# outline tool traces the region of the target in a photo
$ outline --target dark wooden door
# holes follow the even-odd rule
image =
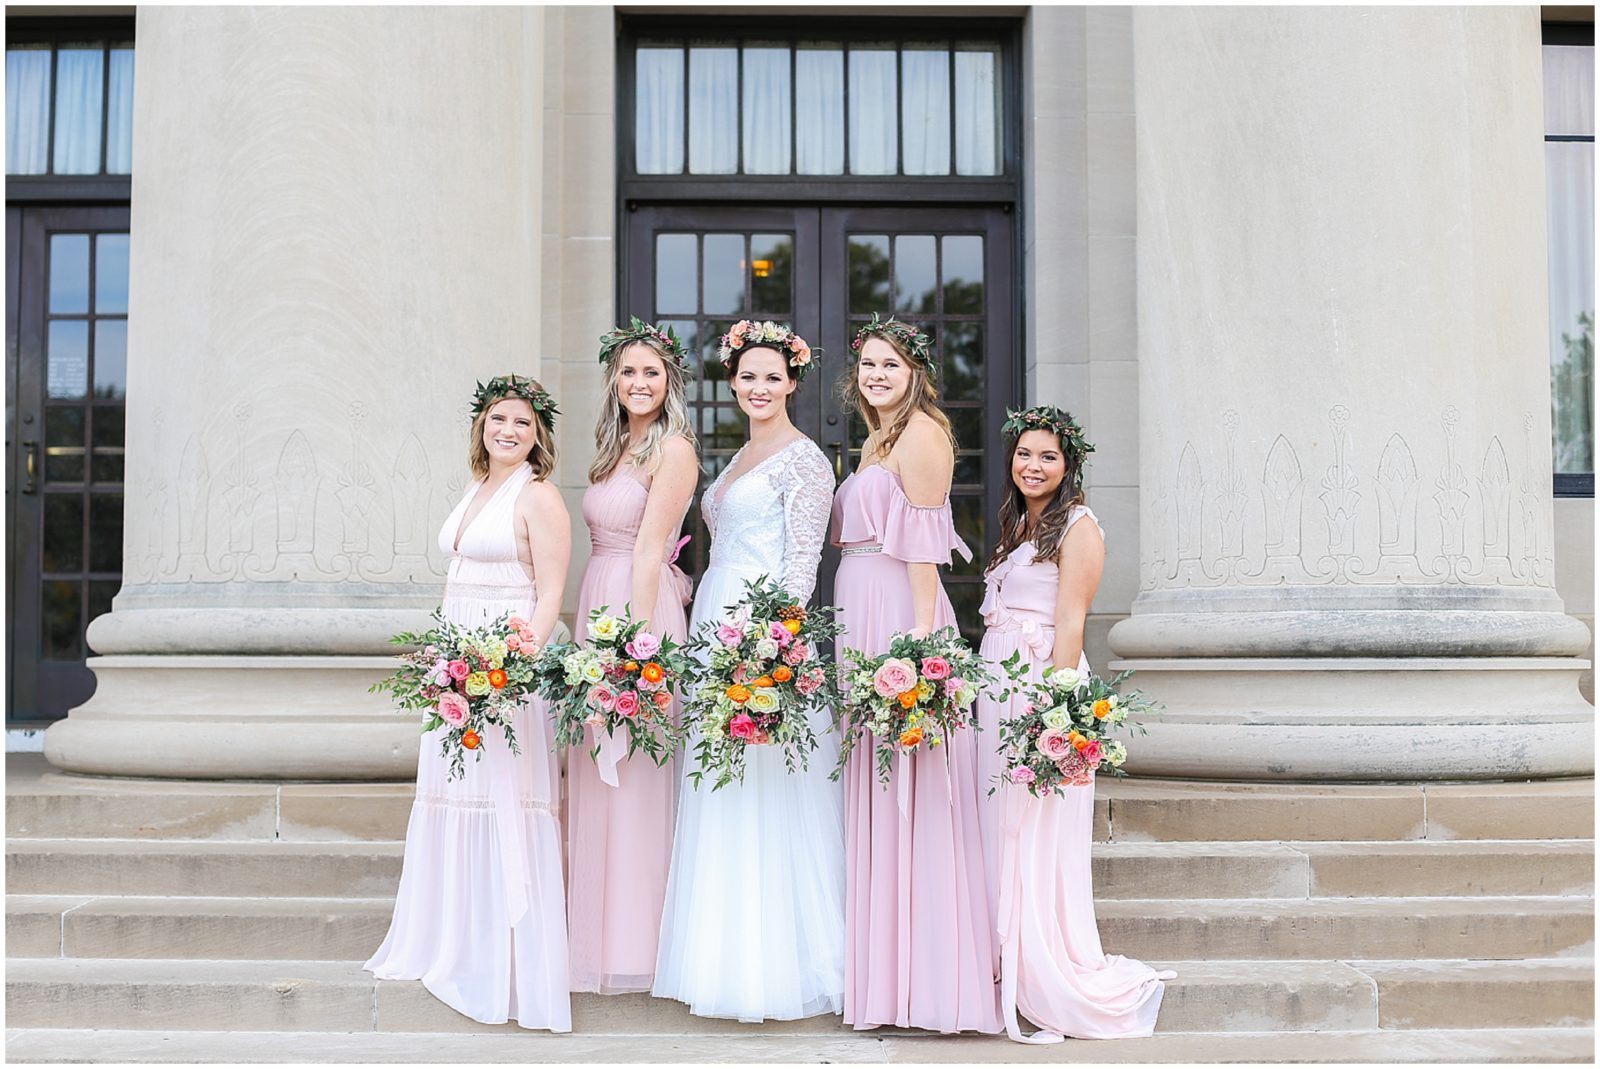
[[[1014,362],[1018,347],[1011,214],[997,207],[800,207],[640,206],[629,212],[623,313],[672,324],[698,354],[697,381],[689,398],[708,483],[745,440],[745,423],[714,355],[719,336],[738,318],[788,321],[823,354],[796,398],[795,423],[823,447],[840,479],[857,464],[865,430],[853,410],[837,401],[837,386],[853,365],[849,344],[856,329],[875,312],[895,314],[933,333],[940,362],[941,399],[960,441],[952,500],[958,529],[974,550],[973,563],[958,562],[945,581],[959,618],[974,638],[980,630],[981,573],[1004,478],[1000,431],[1004,407],[1020,399]],[[690,513],[696,548],[685,563],[697,577],[705,566],[707,547],[696,509]],[[837,554],[826,551],[819,590],[830,591]]]
[[[128,272],[128,209],[124,207],[10,207],[7,252],[8,302],[7,512],[8,722],[57,719],[94,693],[94,677],[84,666],[88,621],[108,610],[122,578],[124,400],[126,379]]]

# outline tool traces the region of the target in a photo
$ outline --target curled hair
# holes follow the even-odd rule
[[[492,393],[483,399],[482,407],[473,418],[469,434],[469,467],[474,478],[485,479],[491,470],[488,450],[483,441],[484,430],[490,410],[501,401],[508,399],[520,400],[532,409],[532,405],[522,394],[508,390],[503,393]],[[553,434],[545,419],[536,410],[532,422],[533,444],[526,461],[533,471],[535,481],[545,479],[554,469],[556,461],[556,447]],[[532,388],[543,390],[534,380]]]
[[[959,447],[952,423],[938,405],[938,395],[929,364],[919,358],[896,333],[877,330],[864,330],[861,338],[862,344],[855,348],[856,358],[838,384],[839,401],[847,408],[853,403],[857,412],[876,437],[875,456],[880,459],[887,457],[908,425],[913,414],[920,411],[932,418],[948,437],[953,452]],[[876,338],[888,344],[912,371],[905,397],[895,412],[883,419],[861,393],[859,386],[859,362],[867,339]]]
[[[1074,508],[1085,504],[1081,457],[1066,448],[1061,435],[1056,433],[1057,449],[1061,452],[1066,465],[1064,476],[1053,497],[1045,506],[1032,539],[1036,552],[1035,561],[1059,563],[1061,543]],[[1007,435],[1007,488],[999,512],[999,539],[995,551],[985,568],[985,572],[993,569],[1027,539],[1028,516],[1027,501],[1010,472],[1010,461],[1024,432],[1043,429],[1032,427]]]
[[[665,443],[675,436],[685,437],[693,444],[697,444],[688,413],[684,369],[661,345],[647,337],[630,342],[611,359],[605,361],[604,395],[595,429],[596,454],[589,468],[589,482],[594,483],[608,476],[626,458],[652,475],[659,467]],[[616,393],[626,350],[641,345],[661,359],[667,384],[666,397],[644,440],[630,451],[628,447],[628,415]]]

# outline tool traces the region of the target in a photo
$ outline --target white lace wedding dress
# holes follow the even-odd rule
[[[790,774],[778,748],[757,746],[747,751],[745,779],[713,792],[711,776],[697,788],[683,780],[652,995],[686,1002],[695,1015],[752,1021],[796,1019],[841,1010],[844,981],[844,881],[842,789],[829,779],[838,751],[825,714],[812,723],[820,742],[806,770]],[[745,581],[767,574],[804,602],[812,593],[829,520],[834,484],[832,467],[810,438],[799,438],[724,486],[739,457],[704,492],[701,509],[712,535],[710,564],[698,586],[690,633],[743,598]],[[687,773],[693,760],[691,738],[684,765]]]

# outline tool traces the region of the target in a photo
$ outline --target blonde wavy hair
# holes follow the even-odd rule
[[[676,436],[682,436],[697,446],[687,407],[685,377],[682,368],[658,345],[646,338],[628,343],[605,363],[604,396],[595,429],[596,454],[589,468],[589,482],[594,483],[609,475],[625,457],[652,476],[660,464],[665,442]],[[639,345],[649,350],[661,360],[667,382],[666,398],[642,443],[628,451],[628,423],[626,411],[617,395],[621,367],[626,352]]]
[[[959,447],[952,423],[938,406],[938,393],[928,368],[905,343],[892,333],[871,331],[866,333],[846,376],[839,383],[839,399],[847,407],[852,403],[867,426],[876,436],[875,457],[880,460],[886,458],[908,425],[913,413],[920,411],[928,415],[947,434],[953,452]],[[859,388],[859,360],[867,339],[876,338],[890,345],[912,372],[905,397],[899,407],[886,419],[880,419],[878,410],[868,403]]]
[[[490,462],[488,450],[483,441],[484,428],[491,409],[501,401],[508,399],[528,401],[518,393],[506,392],[490,395],[471,423],[469,434],[469,466],[474,479],[484,479],[489,474]],[[539,412],[534,412],[533,427],[533,445],[525,462],[533,469],[533,476],[536,481],[545,479],[554,470],[557,456],[554,436]],[[531,380],[533,389],[542,391],[542,387],[535,380]]]

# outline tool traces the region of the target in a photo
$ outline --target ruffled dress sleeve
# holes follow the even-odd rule
[[[810,443],[796,448],[774,476],[774,484],[782,493],[784,542],[781,585],[803,604],[809,600],[814,589],[824,541],[827,534],[833,499],[833,470],[819,448]]]
[[[937,506],[919,506],[910,502],[896,479],[888,496],[888,507],[879,536],[885,554],[908,563],[929,563],[946,566],[952,562],[952,553],[958,553],[966,560],[972,560],[972,552],[956,533],[949,499]]]

